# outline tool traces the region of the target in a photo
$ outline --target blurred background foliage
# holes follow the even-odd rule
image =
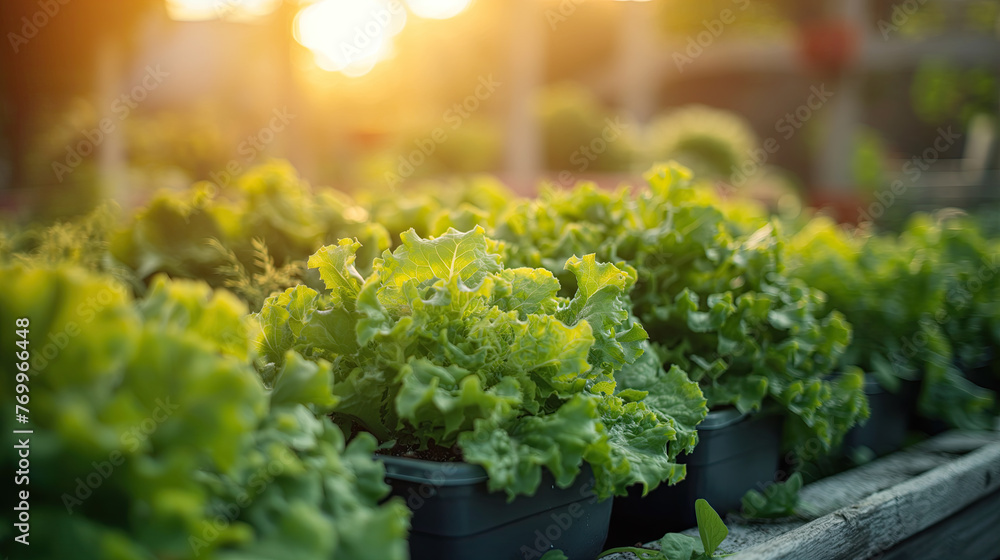
[[[855,222],[865,215],[898,230],[910,212],[949,205],[977,209],[997,204],[1000,0],[901,2],[882,0],[823,2],[719,0],[703,1],[439,0],[398,2],[394,0],[148,0],[124,2],[73,0],[49,17],[33,0],[8,0],[0,9],[10,46],[0,56],[0,121],[0,212],[19,223],[84,214],[111,197],[127,211],[149,201],[158,189],[180,190],[201,179],[222,183],[275,155],[289,160],[307,182],[353,192],[415,189],[420,181],[490,173],[526,195],[545,177],[565,185],[587,178],[606,186],[632,182],[654,161],[674,158],[725,187],[747,190],[773,207],[827,206],[836,218]],[[906,175],[906,161],[932,147],[939,130],[951,126],[960,138],[915,178]],[[900,178],[907,186],[877,218],[866,210]],[[822,86],[834,92],[830,100],[810,108],[811,89]],[[166,74],[154,88],[141,85],[152,67]],[[778,142],[760,163],[757,154],[770,138]],[[273,128],[275,112],[293,116]],[[789,117],[796,120],[793,137],[785,134]],[[95,137],[103,122],[114,130]]]

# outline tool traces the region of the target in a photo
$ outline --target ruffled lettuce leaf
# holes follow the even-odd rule
[[[577,288],[572,297],[561,296],[561,283],[550,271],[525,267],[504,269],[495,243],[478,227],[466,232],[450,230],[435,239],[423,239],[413,231],[403,232],[401,246],[373,261],[370,275],[359,281],[353,268],[358,243],[345,241],[320,251],[309,262],[319,267],[329,290],[322,293],[302,285],[270,297],[255,317],[259,328],[254,341],[261,356],[258,367],[266,379],[288,362],[287,351],[294,351],[332,371],[333,417],[374,435],[381,444],[417,449],[443,448],[487,469],[491,489],[513,496],[533,493],[545,468],[564,486],[571,484],[586,461],[598,480],[598,495],[624,494],[628,485],[641,484],[645,490],[682,479],[685,470],[675,462],[677,453],[694,445],[694,426],[704,417],[704,398],[679,370],[665,376],[665,383],[684,388],[667,409],[647,409],[642,391],[616,393],[615,372],[643,356],[646,333],[629,312],[628,292],[635,283],[635,270],[599,262],[590,254],[565,262]]]
[[[40,521],[30,543],[40,557],[93,559],[118,558],[190,558],[223,559],[295,557],[315,560],[338,557],[402,560],[407,557],[406,533],[410,514],[400,500],[385,501],[389,491],[381,464],[370,460],[376,441],[364,435],[345,447],[343,433],[321,414],[335,404],[331,366],[322,360],[306,361],[290,351],[274,370],[271,392],[265,389],[247,359],[246,307],[224,291],[215,291],[202,283],[157,278],[146,301],[133,302],[121,285],[74,268],[0,268],[0,321],[13,326],[17,318],[27,317],[31,348],[39,348],[31,377],[32,452],[40,460],[32,465],[32,516]],[[14,329],[0,331],[0,347],[16,349]],[[44,353],[36,343],[51,341],[60,351]],[[0,388],[3,398],[12,397],[13,384]],[[2,422],[6,430],[16,429],[11,418]]]

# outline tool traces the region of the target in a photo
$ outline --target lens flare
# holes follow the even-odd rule
[[[180,21],[206,21],[220,19],[242,21],[258,19],[273,13],[283,0],[167,0],[166,4],[167,12],[170,18]]]
[[[312,51],[317,64],[325,70],[339,72],[352,76],[359,76],[367,73],[380,61],[392,54],[392,39],[405,25],[406,13],[401,4],[394,0],[323,0],[303,8],[296,16],[294,23],[294,36],[299,43]]]
[[[426,18],[435,19],[445,19],[453,17],[457,15],[466,9],[470,5],[472,0],[406,0],[409,8],[415,15]]]

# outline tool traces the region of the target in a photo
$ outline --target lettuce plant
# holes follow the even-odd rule
[[[783,482],[779,482],[769,485],[761,492],[755,489],[748,490],[742,499],[742,507],[741,511],[744,517],[750,519],[772,519],[796,515],[796,510],[799,506],[800,500],[799,493],[803,485],[803,478],[801,472],[796,472]]]
[[[952,344],[956,364],[967,371],[981,366],[991,370],[994,375],[1000,377],[1000,357],[996,350],[1000,345],[1000,240],[987,236],[984,222],[964,217],[954,217],[934,223],[928,216],[918,216],[910,225],[907,232],[925,231],[934,236],[940,251],[941,272],[945,275],[946,291],[944,312],[938,319]]]
[[[737,113],[695,104],[681,107],[658,115],[647,128],[645,135],[647,149],[645,154],[647,165],[654,162],[675,160],[692,169],[700,177],[728,180],[733,173],[733,169],[739,169],[747,154],[758,148],[759,142],[749,122]]]
[[[148,279],[160,271],[175,277],[205,280],[212,286],[230,288],[257,309],[268,294],[303,281],[304,261],[317,247],[346,236],[364,238],[373,257],[390,244],[389,235],[381,226],[367,221],[368,213],[345,194],[329,189],[311,190],[287,163],[273,163],[253,168],[224,186],[201,181],[185,192],[161,192],[139,211],[129,223],[114,234],[110,247],[112,255],[135,271],[139,278]]]
[[[545,467],[562,487],[571,484],[586,461],[596,475],[598,496],[623,494],[630,485],[640,483],[645,490],[682,479],[686,470],[675,462],[678,453],[695,445],[694,427],[706,414],[703,397],[679,370],[664,382],[664,389],[687,397],[676,402],[676,415],[650,410],[643,402],[646,392],[618,389],[613,374],[640,357],[647,333],[629,317],[626,295],[635,277],[613,265],[597,262],[593,254],[565,261],[567,272],[575,276],[577,289],[572,297],[559,297],[560,283],[547,269],[504,268],[494,245],[479,227],[464,233],[452,230],[434,239],[422,239],[413,231],[402,233],[402,245],[375,260],[366,279],[355,268],[359,243],[348,239],[322,249],[309,259],[309,266],[318,270],[328,290],[324,293],[302,285],[270,297],[256,316],[260,326],[257,344],[265,383],[273,383],[292,350],[333,370],[334,417],[343,424],[374,435],[386,447],[407,451],[445,450],[487,470],[490,489],[513,495],[534,493]]]
[[[631,311],[648,331],[659,361],[647,356],[616,374],[621,386],[649,391],[647,402],[671,402],[672,388],[655,386],[672,366],[678,366],[699,383],[711,407],[733,406],[745,412],[771,405],[784,411],[789,447],[815,437],[826,449],[835,444],[854,423],[868,416],[861,375],[853,371],[835,381],[828,381],[850,339],[851,328],[840,313],[826,309],[824,294],[786,273],[784,238],[767,216],[745,200],[730,201],[695,183],[687,169],[667,165],[648,174],[649,189],[606,191],[584,182],[569,190],[545,189],[537,201],[513,201],[504,215],[494,220],[493,234],[502,241],[509,261],[515,265],[544,267],[557,275],[565,291],[576,284],[563,265],[571,255],[592,252],[602,259],[636,272],[636,284],[630,295]]]
[[[962,220],[947,220],[939,224],[926,215],[915,215],[901,235],[876,235],[862,230],[848,231],[825,219],[814,219],[792,238],[790,249],[793,275],[826,291],[830,295],[825,307],[842,311],[858,332],[841,361],[871,373],[886,390],[897,391],[902,380],[920,380],[919,410],[924,416],[941,419],[956,427],[975,429],[989,427],[992,394],[968,381],[962,369],[985,363],[1000,337],[997,318],[997,299],[1000,295],[1000,271],[994,261],[1000,250],[983,238],[975,224]]]
[[[825,294],[786,274],[784,240],[776,226],[747,213],[736,215],[715,193],[694,184],[686,170],[667,167],[648,174],[650,188],[635,197],[630,229],[616,241],[614,257],[632,263],[640,273],[633,295],[635,315],[646,325],[663,361],[683,367],[701,386],[711,407],[731,405],[745,412],[772,405],[783,411],[786,421],[786,445],[793,447],[813,437],[826,448],[836,444],[853,424],[869,415],[859,372],[846,373],[833,382],[828,380],[851,338],[851,328],[840,313],[824,309]]]
[[[245,305],[226,291],[213,291],[202,283],[155,280],[147,300],[135,303],[116,282],[71,267],[39,268],[19,266],[0,269],[0,323],[13,326],[17,318],[27,318],[26,337],[29,354],[29,424],[15,424],[13,414],[0,421],[5,430],[30,428],[30,486],[31,548],[38,557],[93,559],[142,558],[196,558],[234,560],[295,557],[308,559],[405,560],[408,513],[400,500],[383,501],[389,492],[381,466],[371,460],[375,439],[361,436],[346,446],[343,434],[330,420],[314,414],[332,405],[329,368],[289,355],[270,392],[265,390],[249,361]],[[13,328],[0,329],[0,347],[12,355],[20,338]],[[0,398],[12,402],[16,369],[4,365],[9,382],[0,387]],[[4,470],[16,471],[16,453],[0,458]]]

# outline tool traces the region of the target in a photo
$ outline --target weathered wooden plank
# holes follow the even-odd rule
[[[800,511],[806,518],[813,519],[821,517],[876,493],[888,489],[954,460],[956,456],[965,454],[989,444],[998,441],[998,434],[993,432],[960,432],[956,431],[943,434],[907,449],[807,485],[802,491]]]
[[[896,546],[880,557],[880,560],[934,560],[945,558],[952,560],[987,560],[1000,558],[1000,533],[997,529],[1000,525],[1000,493],[994,493],[944,521]]]
[[[910,448],[922,452],[957,454],[965,454],[994,442],[1000,441],[1000,418],[994,431],[950,431],[922,442]]]
[[[730,560],[799,560],[806,557],[815,560],[838,560],[848,558],[869,558],[889,550],[896,545],[962,510],[983,497],[1000,490],[1000,443],[993,443],[893,487],[870,496],[853,505],[843,508],[785,534],[732,556]]]
[[[954,462],[964,455],[992,444],[1000,444],[1000,432],[961,432],[955,431],[943,434],[902,451],[808,485],[801,490],[803,519],[792,519],[780,522],[748,522],[732,514],[726,519],[731,533],[721,547],[727,552],[738,552],[758,547],[806,525],[811,520],[832,514],[845,507],[860,503],[876,494],[893,488]],[[631,560],[635,556],[624,554],[609,557],[609,560]],[[876,546],[886,550],[896,541],[878,541]],[[696,528],[684,532],[697,537]],[[988,554],[982,558],[992,558]]]
[[[883,554],[876,553],[873,557],[879,560],[936,560],[944,558],[951,560],[1000,560],[1000,515],[1000,493],[994,493],[958,513],[897,545]],[[733,526],[723,546],[724,550],[741,550],[747,548],[747,543],[758,544],[772,539],[800,526],[799,522],[765,525]],[[630,553],[611,556],[614,560],[637,560],[636,556]],[[697,531],[684,531],[696,537]]]

